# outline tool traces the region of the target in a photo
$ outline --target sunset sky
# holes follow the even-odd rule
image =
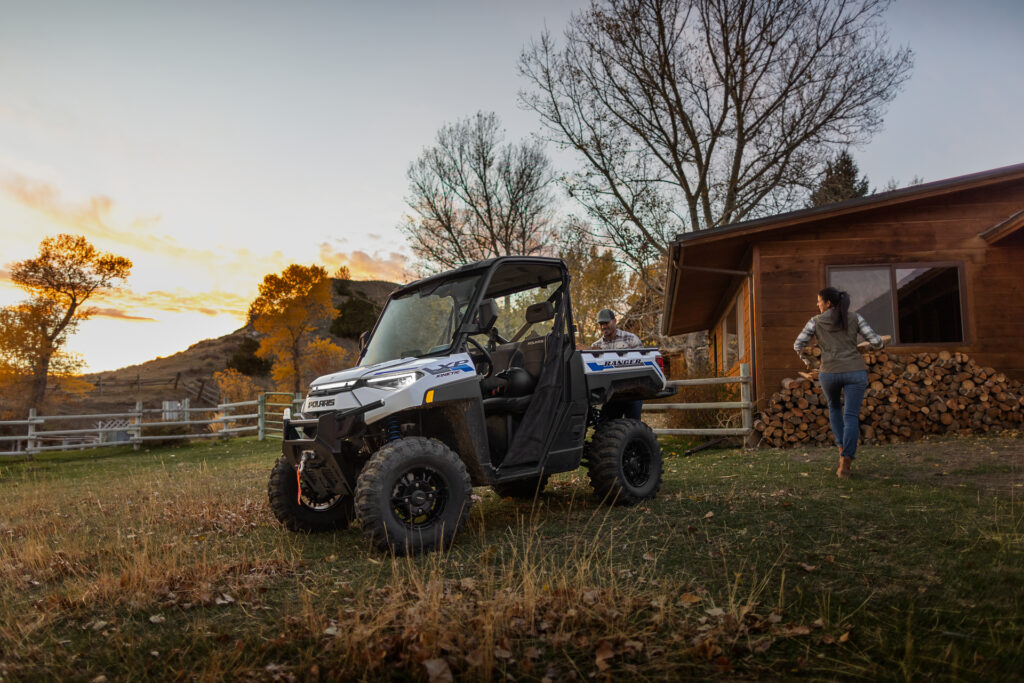
[[[396,227],[405,211],[406,169],[443,124],[482,110],[499,114],[512,141],[538,129],[535,117],[517,106],[516,62],[523,45],[546,28],[559,35],[569,15],[587,3],[549,0],[356,3],[348,2],[42,1],[5,3],[0,21],[0,306],[22,298],[7,278],[6,265],[34,255],[41,238],[61,232],[84,234],[99,248],[132,258],[135,268],[124,291],[94,302],[102,312],[82,326],[69,348],[84,355],[91,371],[109,370],[182,350],[192,343],[237,329],[263,275],[294,263],[348,266],[356,279],[408,280],[409,253]],[[1019,1],[967,2],[898,2],[888,14],[892,41],[915,49],[916,65],[910,82],[889,110],[885,131],[853,155],[876,188],[893,178],[904,184],[916,175],[930,181],[1024,161],[1024,139],[1018,127],[1024,106],[1024,42],[1018,38],[1024,15]],[[555,164],[566,169],[573,157],[558,153]]]

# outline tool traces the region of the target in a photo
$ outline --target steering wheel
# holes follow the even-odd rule
[[[473,345],[476,349],[480,351],[483,356],[486,363],[486,372],[484,373],[477,372],[487,378],[491,377],[494,368],[494,364],[489,352],[476,340],[467,336],[467,342]]]

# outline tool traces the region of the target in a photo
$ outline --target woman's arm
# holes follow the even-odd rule
[[[857,317],[858,331],[870,344],[873,349],[880,349],[884,346],[885,340],[874,331],[863,317],[858,312]]]
[[[815,335],[815,319],[811,318],[802,330],[796,339],[793,346],[794,349],[799,356],[803,350]]]

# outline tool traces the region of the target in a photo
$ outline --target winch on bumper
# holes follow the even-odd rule
[[[355,488],[358,465],[353,459],[335,457],[343,452],[346,443],[355,451],[366,429],[363,416],[368,412],[384,406],[383,401],[379,401],[342,410],[328,411],[317,416],[308,418],[300,416],[295,419],[284,418],[282,453],[296,471],[301,491],[310,491],[319,497],[324,497],[338,494],[351,495]]]

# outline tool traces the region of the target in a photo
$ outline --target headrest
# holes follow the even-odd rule
[[[525,319],[527,323],[537,323],[553,319],[555,315],[555,310],[553,304],[549,301],[542,301],[528,306],[525,312]]]

